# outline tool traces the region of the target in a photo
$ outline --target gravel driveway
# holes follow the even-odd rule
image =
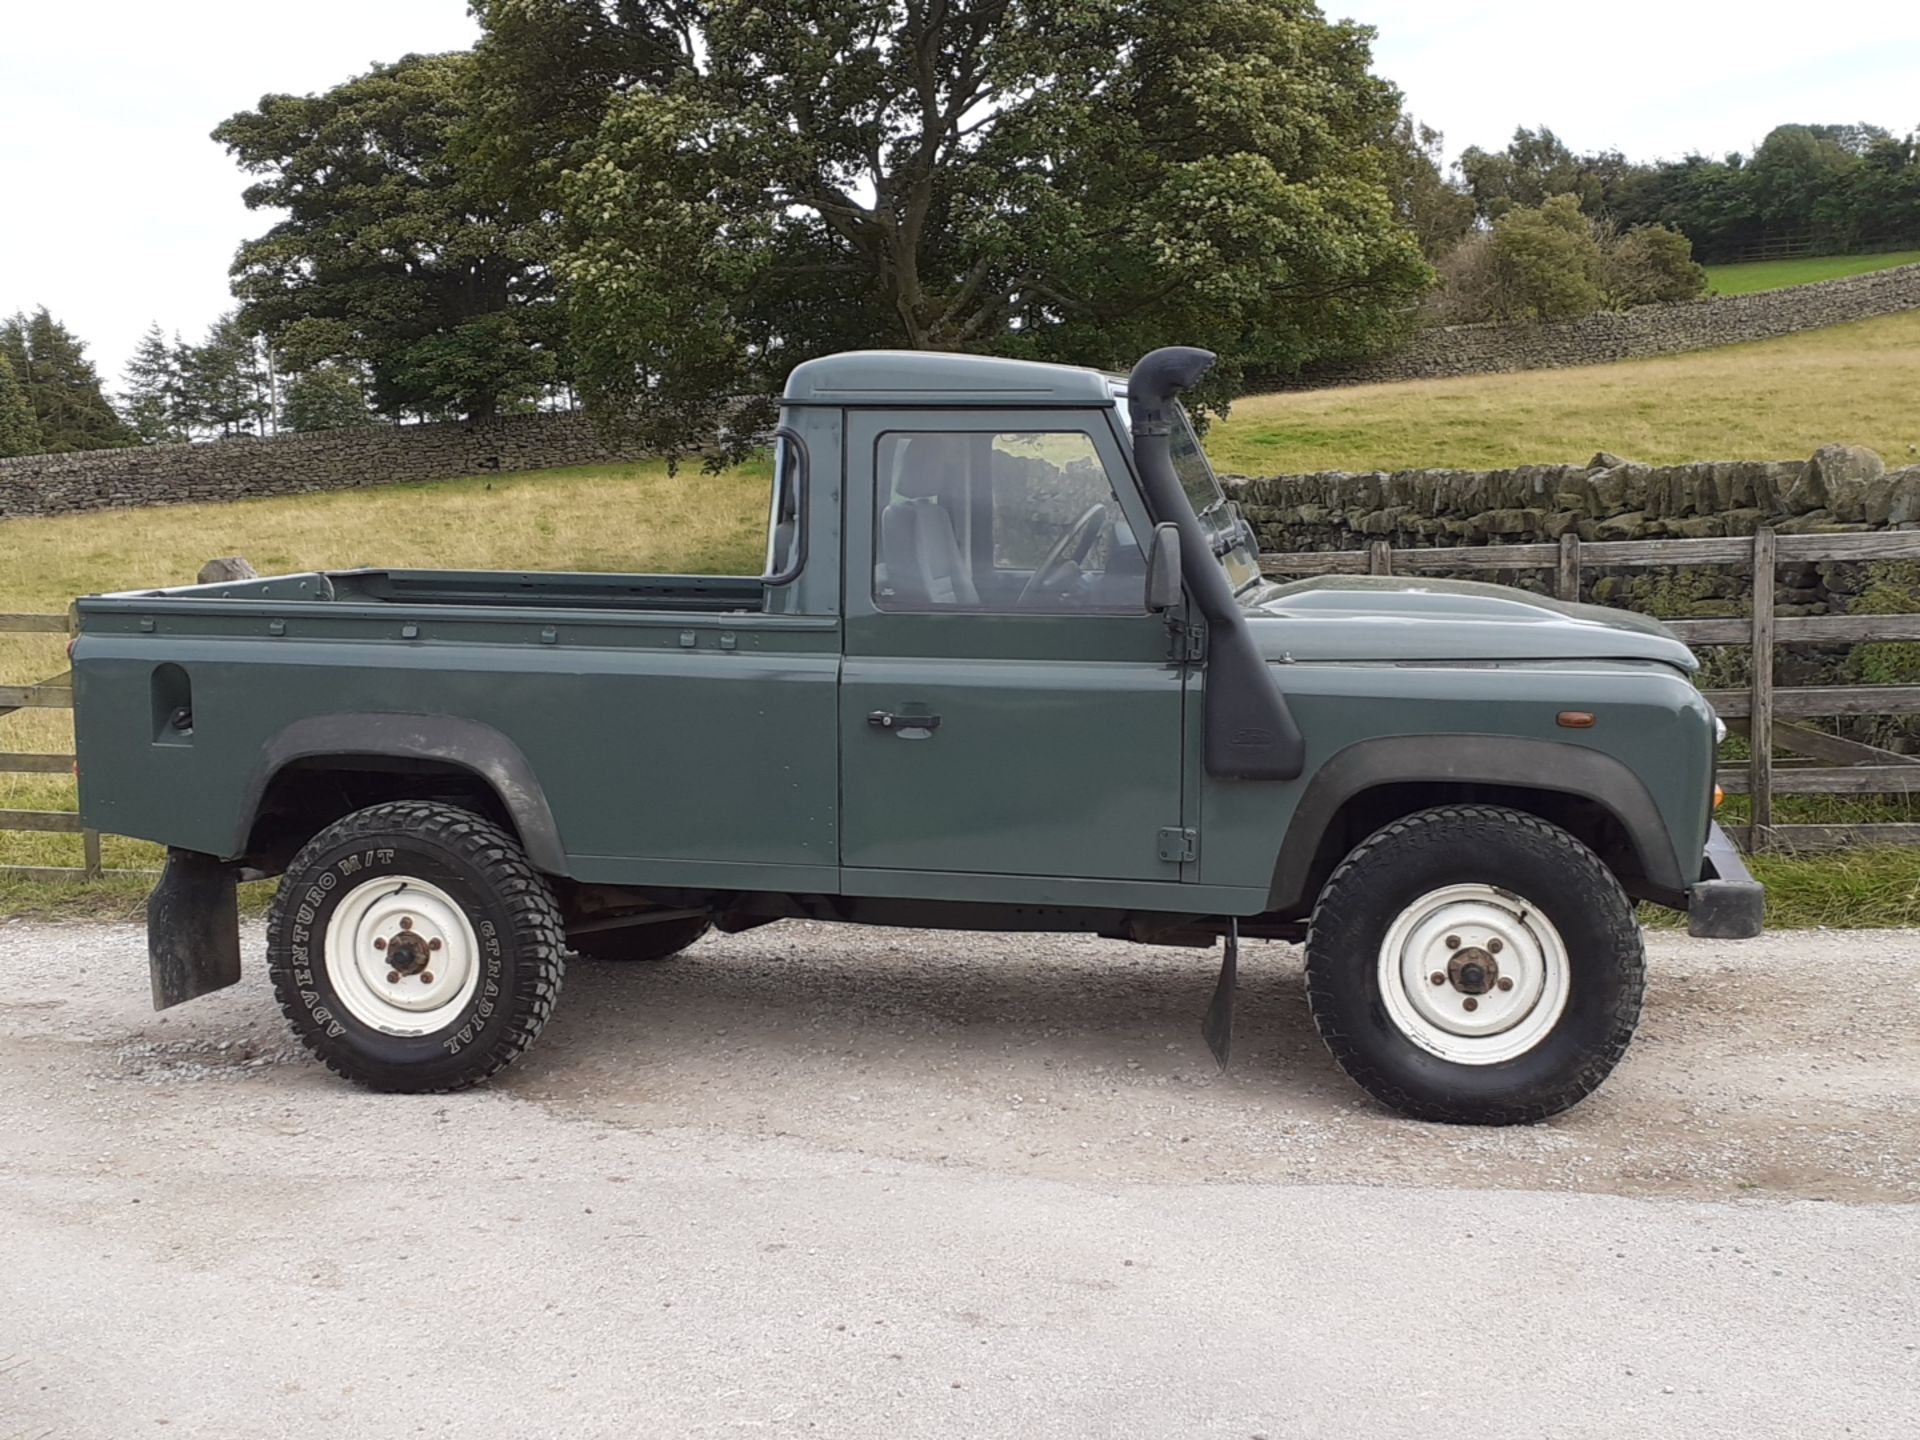
[[[135,927],[0,924],[0,1440],[18,1436],[1091,1436],[1767,1436],[1912,1434],[1920,1351],[1920,934],[1802,932],[1719,946],[1656,934],[1647,1020],[1624,1065],[1592,1101],[1545,1126],[1496,1132],[1420,1125],[1380,1112],[1336,1072],[1310,1029],[1292,947],[1247,946],[1234,1071],[1217,1073],[1196,1028],[1214,978],[1209,956],[1084,939],[917,934],[795,924],[709,940],[664,966],[574,965],[557,1016],[534,1051],[489,1090],[450,1097],[379,1097],[346,1088],[289,1048],[256,963],[240,987],[160,1016],[147,1009],[143,939]]]

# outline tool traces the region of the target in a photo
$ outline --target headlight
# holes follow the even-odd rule
[[[1728,736],[1728,728],[1723,720],[1715,712],[1713,717],[1716,739],[1716,746],[1723,744]]]

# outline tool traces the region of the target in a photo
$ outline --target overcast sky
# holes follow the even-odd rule
[[[245,180],[206,135],[220,120],[272,91],[312,92],[400,53],[461,48],[475,36],[463,0],[328,0],[324,7],[242,0],[70,0],[64,6],[0,0],[0,314],[44,304],[83,338],[112,389],[130,349],[152,320],[195,338],[229,303],[225,272],[237,243],[271,223],[239,203]],[[1636,159],[1749,148],[1776,122],[1864,120],[1903,132],[1920,124],[1920,4],[1912,0],[1841,0],[1818,11],[1762,0],[1324,0],[1324,9],[1378,26],[1377,68],[1404,88],[1414,114],[1444,132],[1450,154],[1470,144],[1499,149],[1517,124],[1549,124],[1578,150],[1617,147]]]

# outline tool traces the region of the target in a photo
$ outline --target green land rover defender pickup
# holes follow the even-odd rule
[[[165,1008],[240,979],[236,881],[281,876],[267,928],[267,973],[295,1034],[328,1067],[380,1090],[441,1091],[485,1080],[530,1046],[557,1001],[567,956],[660,960],[702,936],[796,918],[920,928],[1092,932],[1151,944],[1226,945],[1206,1034],[1225,1062],[1239,936],[1305,940],[1308,1005],[1337,1062],[1379,1100],[1417,1118],[1503,1124],[1551,1116],[1593,1091],[1625,1051],[1640,1011],[1645,967],[1635,901],[1688,911],[1695,933],[1735,939],[1759,932],[1762,896],[1712,821],[1718,721],[1690,680],[1694,657],[1656,622],[1486,585],[1379,578],[1271,584],[1176,399],[1213,361],[1204,350],[1156,350],[1124,378],[1084,369],[949,354],[853,353],[807,362],[790,375],[778,430],[765,574],[745,578],[354,570],[83,598],[74,674],[84,823],[170,847],[148,914],[154,1001]]]

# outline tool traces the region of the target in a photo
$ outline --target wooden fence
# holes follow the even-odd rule
[[[1636,569],[1722,565],[1752,566],[1750,615],[1738,618],[1666,620],[1666,625],[1692,645],[1743,645],[1751,647],[1751,687],[1707,692],[1708,698],[1733,731],[1748,735],[1752,757],[1745,767],[1722,769],[1719,781],[1728,792],[1748,794],[1751,820],[1740,837],[1748,848],[1834,849],[1859,844],[1920,844],[1920,824],[1775,824],[1774,796],[1785,794],[1863,795],[1920,793],[1920,758],[1849,740],[1797,723],[1808,718],[1920,713],[1920,685],[1776,688],[1773,682],[1775,647],[1784,644],[1847,645],[1880,641],[1920,641],[1920,614],[1863,614],[1775,617],[1777,566],[1789,562],[1920,560],[1920,531],[1786,536],[1764,528],[1751,537],[1583,543],[1572,533],[1551,544],[1395,548],[1381,540],[1362,550],[1262,554],[1262,570],[1277,577],[1349,574],[1493,573],[1509,583],[1516,572],[1552,572],[1556,596],[1576,601],[1588,568]],[[1775,747],[1799,758],[1777,763]]]
[[[103,876],[100,833],[83,827],[77,814],[70,812],[0,808],[0,831],[78,834],[82,838],[83,866],[77,867],[0,866],[0,874],[39,880],[96,880]],[[24,709],[72,709],[71,672],[63,672],[45,680],[25,685],[0,683],[0,718]],[[0,750],[0,773],[66,774],[72,771],[74,756],[62,753],[22,753]],[[72,624],[69,615],[0,613],[0,633],[68,634]]]

